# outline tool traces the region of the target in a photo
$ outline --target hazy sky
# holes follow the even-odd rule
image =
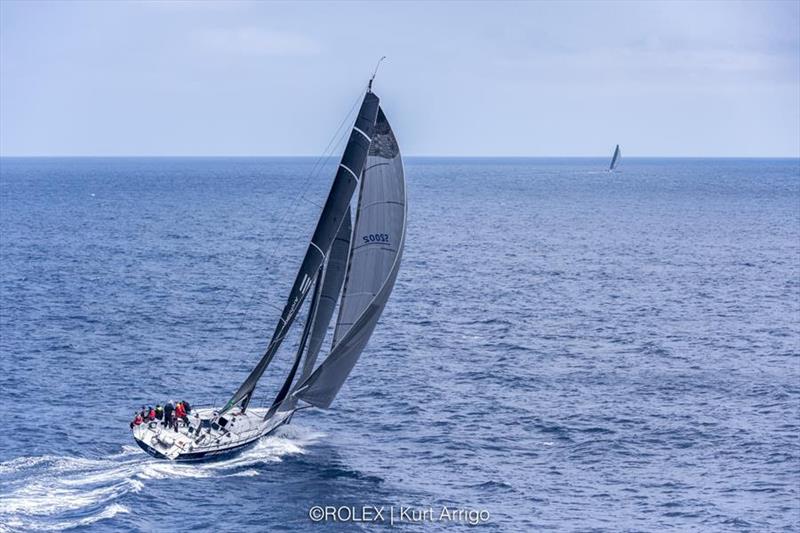
[[[374,85],[406,155],[608,155],[618,142],[626,155],[725,156],[800,156],[800,1],[729,3],[725,2],[423,3],[73,2],[0,2],[0,155],[292,155],[320,153],[365,84],[378,57],[388,56]]]

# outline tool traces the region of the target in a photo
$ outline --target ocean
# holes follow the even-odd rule
[[[623,159],[618,172],[606,173],[607,159],[407,158],[409,217],[406,250],[395,291],[364,354],[330,410],[299,411],[290,425],[234,460],[185,466],[152,459],[134,444],[127,425],[138,406],[184,398],[197,405],[224,403],[255,364],[269,339],[333,175],[336,161],[296,158],[2,158],[0,173],[0,531],[217,531],[372,530],[376,510],[384,509],[377,525],[405,530],[558,531],[800,531],[800,162],[796,159]],[[293,337],[258,387],[254,404],[270,401],[289,365]],[[312,515],[317,506],[336,510],[318,523]]]

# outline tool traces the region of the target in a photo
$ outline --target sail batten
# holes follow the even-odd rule
[[[331,248],[344,218],[349,211],[352,197],[359,182],[358,178],[365,166],[370,143],[357,129],[371,137],[377,116],[379,99],[373,92],[367,92],[363,100],[329,193],[282,313],[271,339],[261,359],[221,411],[222,414],[241,402],[242,409],[246,409],[257,383],[272,360],[295,319],[312,284],[314,277],[322,265]]]
[[[379,109],[365,168],[362,178],[347,270],[331,352],[322,364],[304,381],[296,389],[294,396],[310,404],[324,408],[329,406],[353,368],[376,326],[395,283],[404,246],[406,222],[406,194],[402,161],[396,139],[383,112]]]

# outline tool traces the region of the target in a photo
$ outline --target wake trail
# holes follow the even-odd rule
[[[103,458],[88,458],[48,455],[16,458],[0,464],[0,533],[22,530],[27,531],[61,530],[86,525],[131,511],[119,501],[125,496],[143,491],[146,481],[161,479],[258,476],[260,472],[255,465],[280,462],[286,457],[304,453],[307,446],[317,441],[323,435],[294,425],[285,426],[273,435],[262,439],[256,446],[231,459],[211,463],[189,464],[173,463],[152,458],[135,446],[124,446],[120,452]]]

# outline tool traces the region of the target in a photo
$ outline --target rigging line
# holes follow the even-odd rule
[[[318,170],[321,171],[327,164],[333,154],[338,152],[338,146],[340,146],[347,135],[347,130],[344,130],[340,136],[339,133],[343,126],[347,123],[349,118],[355,110],[360,100],[362,99],[363,89],[362,89],[350,109],[348,113],[339,125],[336,132],[323,153],[315,164],[315,168],[321,162]],[[338,140],[331,150],[331,144],[337,137],[338,134]],[[308,190],[307,188],[303,191],[302,198],[303,200]]]
[[[323,206],[309,199],[305,198],[302,199],[302,200],[311,204],[316,207],[320,209],[320,210],[323,209]]]
[[[340,123],[322,154],[318,157],[314,165],[299,189],[297,194],[284,214],[278,224],[278,229],[281,229],[287,219],[291,220],[290,214],[294,215],[300,200],[304,199],[306,193],[311,179],[317,176],[341,143],[347,131],[342,132],[342,128],[346,125],[363,96],[361,91],[353,103],[350,109]],[[265,263],[269,263],[273,256],[280,242],[275,242],[271,250],[265,257]]]
[[[238,328],[242,327],[253,302],[263,287],[265,277],[264,273],[270,268],[267,266],[256,275],[257,280],[256,289],[252,293],[246,305],[243,317]],[[306,200],[304,191],[302,195],[298,194],[290,205],[289,210],[281,220],[278,225],[281,230],[277,233],[281,235],[286,232],[281,228],[286,220],[290,220],[294,217],[289,215],[294,215],[300,202]],[[271,250],[265,257],[264,262],[268,264],[272,259],[281,241],[277,239]],[[334,146],[330,154],[326,156],[326,161],[332,157],[333,153],[345,138],[346,130]],[[306,187],[312,177],[310,175],[302,187]],[[320,171],[325,167],[325,162],[317,168]],[[353,108],[348,114],[348,118],[352,114]]]
[[[345,138],[347,130],[341,131],[348,122],[363,96],[363,89],[359,93],[349,110],[339,124],[324,151],[317,159],[297,193],[277,224],[279,230],[283,229],[285,223],[295,212],[300,201],[304,199],[310,182],[320,173]],[[236,330],[241,331],[256,295],[260,292],[264,284],[265,274],[270,266],[266,266],[256,274],[257,285],[244,307],[242,317]],[[273,258],[280,242],[279,238],[264,259],[264,263],[269,264]],[[235,296],[234,294],[225,305],[220,316],[224,316]],[[195,359],[200,352],[200,345],[194,353]],[[280,308],[273,305],[276,310]],[[282,235],[282,231],[277,234]]]
[[[285,211],[278,223],[277,227],[281,230],[290,213],[294,213],[299,202],[304,196],[310,182],[320,172],[332,155],[333,151],[341,144],[341,138],[337,140],[341,130],[348,121],[363,96],[363,89],[358,95],[350,109],[340,123],[322,154],[317,159],[314,165],[302,184],[298,193]],[[260,291],[263,284],[264,273],[269,269],[268,265],[257,274],[258,287],[251,295],[247,303],[244,307],[242,319],[236,329],[241,330],[256,294]],[[269,264],[275,254],[279,241],[276,241],[269,253],[265,256],[264,263]],[[225,315],[230,305],[237,295],[233,294],[228,300],[219,314],[218,318]],[[202,345],[199,344],[193,355],[193,359],[197,358]],[[320,167],[320,162],[324,160],[323,164]]]
[[[342,120],[336,130],[322,154],[318,158],[292,201],[277,225],[279,230],[283,229],[284,223],[292,218],[288,215],[294,215],[299,204],[300,200],[304,199],[306,193],[311,179],[317,176],[342,140],[341,130],[348,121],[362,97],[360,92],[356,99],[348,112]],[[273,245],[271,250],[265,257],[264,262],[269,264],[279,244],[277,241]],[[280,231],[279,236],[284,232]],[[268,270],[267,266],[264,270]]]
[[[322,154],[318,159],[315,165],[312,169],[312,173],[315,171],[317,166],[323,158],[324,154],[328,153],[332,143],[338,136],[340,131],[344,126],[347,123],[348,119],[352,114],[362,97],[363,89],[358,95],[356,99],[347,114],[344,118],[340,123],[328,144]]]
[[[362,99],[363,89],[355,99],[351,107],[340,123],[323,151],[317,159],[308,175],[301,186],[297,195],[289,207],[293,215],[300,200],[304,200],[308,190],[308,185],[311,179],[317,176],[322,170],[341,144],[347,134],[347,130],[342,131],[342,129],[349,121],[359,102]],[[267,256],[265,261],[267,263],[278,244],[276,242],[271,252]],[[287,212],[278,224],[281,226],[289,213],[287,209]]]

